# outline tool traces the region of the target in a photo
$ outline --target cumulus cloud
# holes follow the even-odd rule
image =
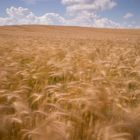
[[[62,4],[66,5],[66,9],[68,13],[75,13],[79,11],[100,11],[107,10],[111,9],[117,5],[117,3],[112,0],[62,0]]]
[[[6,12],[7,16],[5,17],[0,17],[0,25],[21,25],[26,24],[55,25],[81,26],[96,27],[118,28],[136,27],[135,26],[133,23],[132,25],[124,24],[123,25],[109,19],[108,18],[99,16],[100,12],[105,10],[109,10],[116,6],[117,4],[115,0],[59,0],[66,8],[67,12],[66,16],[62,16],[57,13],[44,13],[43,15],[39,16],[36,15],[31,11],[27,8],[19,7],[11,7],[6,9]],[[24,1],[30,3],[34,3],[38,1],[51,1],[49,0],[21,0],[19,1]],[[133,17],[133,15],[132,13],[128,13],[123,17],[126,19]]]
[[[66,10],[68,15],[74,18],[68,21],[71,25],[76,25],[74,24],[81,26],[86,26],[103,27],[120,27],[120,25],[111,20],[107,18],[103,18],[97,15],[98,12],[111,9],[117,5],[117,3],[113,0],[61,0],[62,4],[66,6]]]
[[[71,19],[67,19],[65,22],[65,24],[70,25],[79,26],[94,27],[102,27],[111,28],[109,27],[115,28],[119,28],[120,26],[120,24],[113,21],[107,18],[103,18],[99,16],[94,13],[90,13],[86,11],[84,11],[78,14],[72,18]]]
[[[21,7],[11,7],[6,9],[7,17],[3,18],[0,18],[0,25],[14,25],[31,24],[35,24],[52,25],[65,25],[82,26],[100,27],[114,27],[116,28],[121,26],[117,23],[113,22],[113,21],[106,18],[102,18],[98,16],[94,13],[91,12],[91,13],[87,11],[83,11],[79,13],[74,16],[67,18],[67,19],[63,17],[56,13],[46,13],[41,16],[37,16],[32,12],[29,9]]]
[[[55,25],[66,25],[81,26],[100,27],[113,27],[117,28],[121,26],[117,23],[107,18],[103,18],[97,15],[97,12],[100,11],[107,10],[111,9],[117,5],[117,3],[112,0],[60,0],[61,2],[66,8],[68,14],[67,18],[61,16],[57,13],[46,13],[41,16],[37,16],[32,12],[29,9],[20,7],[16,8],[17,7],[11,7],[6,9],[7,17],[3,18],[0,18],[0,25],[12,25],[31,24],[36,24]],[[33,3],[39,1],[48,1],[46,0],[23,0],[21,1],[25,1],[29,3]]]
[[[102,27],[120,27],[120,25],[111,20],[107,18],[103,18],[97,15],[97,11],[98,12],[106,10],[109,10],[116,6],[118,4],[113,0],[61,0],[62,4],[66,6],[66,10],[68,15],[72,17],[72,19],[68,21],[71,25],[76,25],[74,24],[81,26],[85,26]]]
[[[134,15],[133,14],[129,12],[130,13],[125,14],[124,17],[125,19],[132,18]]]
[[[27,8],[17,7],[19,8],[13,7],[11,7],[6,9],[7,17],[3,18],[0,18],[0,25],[13,25],[30,24],[50,24],[48,25],[57,24],[61,24],[63,23],[65,19],[58,14],[56,13],[47,13],[41,16],[37,16],[28,9]]]

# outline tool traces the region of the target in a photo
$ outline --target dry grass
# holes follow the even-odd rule
[[[0,140],[140,140],[140,30],[113,30],[67,27],[35,26],[17,26],[13,27],[0,27]]]

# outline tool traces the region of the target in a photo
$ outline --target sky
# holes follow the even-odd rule
[[[24,25],[28,24],[51,25],[55,25],[76,26],[96,27],[107,28],[140,28],[140,0],[0,0],[0,26],[9,25]]]

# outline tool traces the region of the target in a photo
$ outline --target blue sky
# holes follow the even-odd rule
[[[35,24],[56,25],[80,26],[104,27],[119,28],[140,28],[140,0],[0,0],[0,25],[12,25],[31,24]]]

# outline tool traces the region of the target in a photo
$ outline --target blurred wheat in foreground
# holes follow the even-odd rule
[[[140,140],[140,30],[118,30],[95,29],[67,27],[20,26],[14,27],[1,27],[0,30],[0,140]]]

